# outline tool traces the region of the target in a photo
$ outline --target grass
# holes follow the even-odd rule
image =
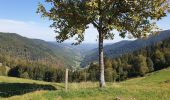
[[[147,76],[139,78],[130,79],[126,81],[119,83],[107,83],[107,87],[106,87],[102,89],[98,88],[98,83],[89,82],[75,83],[70,83],[69,86],[69,91],[67,92],[64,91],[64,84],[60,83],[52,83],[22,79],[7,77],[0,77],[0,88],[1,93],[3,89],[4,92],[11,89],[10,87],[12,83],[14,91],[15,89],[24,90],[25,88],[18,87],[16,86],[21,86],[29,88],[31,87],[34,88],[33,91],[26,92],[21,94],[15,94],[11,96],[4,96],[0,95],[0,99],[15,100],[113,100],[117,97],[122,99],[120,100],[169,100],[170,96],[170,67],[169,69],[165,69],[160,71],[149,74]],[[2,83],[8,84],[4,86],[3,86]],[[48,87],[52,87],[52,89],[50,88]]]

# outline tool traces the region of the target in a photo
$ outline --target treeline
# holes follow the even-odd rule
[[[2,76],[6,76],[22,78],[29,79],[45,81],[50,82],[64,82],[65,74],[65,68],[61,68],[49,67],[43,65],[35,64],[21,65],[21,64],[16,66],[12,68],[11,67],[8,71],[7,69],[8,68],[4,66],[0,66],[0,75]],[[85,76],[86,74],[85,75],[86,70],[71,70],[70,68],[69,73],[69,82],[78,82],[85,81],[87,76]],[[8,73],[5,73],[6,72]]]
[[[121,81],[125,80],[129,78],[136,77],[144,76],[148,73],[166,68],[170,66],[170,38],[167,39],[156,43],[154,43],[154,44],[133,52],[134,53],[130,53],[123,55],[122,55],[116,58],[109,58],[105,57],[105,80],[110,82],[117,81]],[[99,79],[99,65],[96,63],[91,63],[89,66],[87,75],[87,80],[94,81],[100,80]]]
[[[105,77],[106,81],[121,81],[125,80],[129,78],[135,77],[144,76],[148,73],[166,68],[170,66],[170,38],[166,39],[166,40],[158,42],[153,45],[149,46],[146,47],[129,54],[122,55],[116,58],[105,58]],[[94,80],[98,80],[99,76],[99,70],[98,64],[91,63],[89,68],[93,74],[90,74],[91,79]]]
[[[141,49],[129,54],[123,55],[119,57],[113,59],[111,58],[105,58],[105,77],[106,81],[120,81],[125,80],[128,78],[136,77],[140,76],[144,76],[148,73],[166,68],[170,66],[170,38],[163,41],[158,42],[153,45],[145,47],[146,48]],[[95,79],[99,76],[98,73],[99,73],[97,69],[99,69],[97,64],[91,64],[89,68],[90,69],[92,69],[95,77],[96,77]]]
[[[117,81],[121,81],[134,77],[144,76],[148,73],[166,68],[170,65],[170,37],[169,39],[153,44],[155,45],[149,46],[129,54],[123,55],[119,57],[112,59],[114,58],[105,58],[105,77],[106,81],[110,82]],[[13,61],[9,61],[6,59],[4,59],[4,56],[0,56],[0,61],[4,63],[0,66],[0,75],[8,75],[8,76],[24,78],[37,80],[41,80],[51,82],[63,82],[64,80],[65,72],[65,68],[59,68],[48,66],[42,64],[36,63],[29,63],[25,61],[20,60],[16,63],[13,63]],[[76,69],[70,69],[69,72],[69,82],[93,81],[98,81],[99,79],[99,67],[97,63],[91,63],[88,68],[74,70]],[[6,66],[12,66],[9,70]]]

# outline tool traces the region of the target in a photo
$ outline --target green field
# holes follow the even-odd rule
[[[0,99],[13,100],[113,100],[118,97],[122,100],[170,100],[170,67],[169,69],[165,69],[160,71],[149,74],[145,77],[132,79],[119,83],[107,83],[107,87],[102,89],[98,88],[98,83],[87,82],[79,83],[70,83],[69,86],[69,90],[68,92],[64,92],[64,84],[60,83],[52,83],[23,79],[0,76]]]

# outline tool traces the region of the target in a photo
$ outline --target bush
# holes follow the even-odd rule
[[[26,72],[23,73],[19,76],[22,78],[30,79],[28,78],[30,78],[28,73]]]
[[[8,76],[15,77],[20,77],[19,67],[17,66],[15,67],[10,69],[8,73]]]

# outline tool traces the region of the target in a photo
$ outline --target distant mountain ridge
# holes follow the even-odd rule
[[[170,30],[165,30],[167,31],[163,31],[156,35],[148,37],[147,39],[139,39],[132,41],[123,41],[119,42],[109,45],[104,46],[104,54],[106,57],[113,58],[117,57],[124,54],[131,53],[134,51],[135,51],[150,45],[154,45],[153,44],[166,39],[169,38],[170,38]],[[91,62],[96,61],[98,58],[98,49],[92,49],[94,50],[90,51],[89,52],[85,57],[81,64],[83,66],[84,66],[90,63]]]
[[[97,44],[95,43],[83,43],[79,45],[71,45],[71,43],[62,43],[52,42],[50,43],[56,44],[64,48],[73,49],[75,49],[73,50],[81,54],[81,55],[85,55],[83,54],[87,53],[92,50],[96,48],[97,48]]]

